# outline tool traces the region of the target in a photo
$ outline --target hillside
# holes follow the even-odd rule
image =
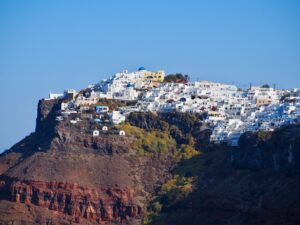
[[[197,156],[181,162],[173,172],[175,178],[163,185],[149,207],[150,214],[149,219],[149,224],[234,224],[299,224],[300,218],[300,169],[299,165],[300,155],[300,126],[292,126],[279,129],[273,133],[263,134],[246,134],[242,137],[240,148],[232,149],[223,146],[214,146],[209,150]],[[191,190],[187,189],[187,181],[192,178],[195,184]]]
[[[73,125],[67,122],[55,120],[60,104],[60,100],[39,101],[36,131],[0,155],[0,224],[182,224],[300,224],[300,165],[300,127],[296,125],[284,127],[273,132],[246,133],[240,138],[240,147],[229,147],[222,145],[214,145],[209,142],[210,131],[203,122],[202,114],[178,113],[131,113],[126,123],[109,127],[109,132],[105,132],[96,137],[91,135],[91,131],[95,128],[83,121],[80,125]],[[121,129],[126,132],[126,136],[120,136],[117,131]]]

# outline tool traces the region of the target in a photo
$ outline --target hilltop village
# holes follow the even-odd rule
[[[188,76],[177,74],[166,76],[163,70],[155,72],[147,71],[144,67],[140,67],[137,71],[129,72],[126,70],[119,72],[107,79],[103,80],[96,84],[90,85],[86,88],[78,92],[72,89],[66,90],[62,94],[50,93],[46,100],[61,99],[61,104],[60,111],[56,118],[57,121],[67,121],[71,124],[79,124],[88,121],[89,123],[99,125],[91,131],[91,135],[98,136],[103,132],[108,132],[110,125],[116,125],[124,123],[128,115],[132,112],[161,112],[166,113],[176,111],[180,112],[199,113],[204,115],[204,121],[212,131],[210,141],[216,143],[224,143],[230,146],[238,146],[239,137],[245,132],[266,131],[271,131],[281,126],[300,122],[300,89],[284,90],[278,90],[268,85],[259,86],[250,86],[247,90],[243,90],[234,85],[224,84],[206,81],[189,82]],[[124,130],[117,131],[119,135],[125,135]]]

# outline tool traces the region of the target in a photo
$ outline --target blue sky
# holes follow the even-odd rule
[[[251,81],[254,84],[275,83],[281,88],[300,87],[300,0],[253,0],[249,1],[237,0],[178,1],[160,0],[118,1],[114,0],[106,1],[79,1],[73,0],[29,1],[0,0],[0,101],[1,105],[0,116],[0,153],[34,130],[38,99],[45,97],[51,91],[60,92],[68,88],[82,88],[90,83],[94,83],[118,71],[125,69],[134,70],[141,65],[150,70],[165,69],[166,73],[181,72],[189,74],[193,80],[210,80],[219,82],[234,83],[242,87],[247,87]]]

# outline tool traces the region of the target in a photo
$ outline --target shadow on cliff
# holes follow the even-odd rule
[[[153,202],[159,202],[161,209],[159,209],[159,213],[151,215],[150,223],[151,225],[170,224],[200,224],[201,220],[196,219],[194,213],[200,206],[198,200],[199,196],[199,191],[207,188],[210,184],[210,179],[222,179],[222,177],[227,176],[233,168],[232,167],[230,161],[230,152],[226,146],[220,146],[217,148],[211,148],[207,149],[200,154],[185,160],[182,160],[173,171],[173,177],[177,177],[181,178],[174,184],[179,186],[171,187],[170,187],[167,192],[161,190]],[[193,190],[186,192],[185,190],[187,185],[180,186],[183,182],[190,179],[194,180]]]
[[[193,190],[183,197],[172,202],[168,201],[168,197],[165,192],[158,195],[159,202],[158,213],[152,217],[149,224],[155,225],[170,224],[177,225],[181,224],[194,225],[202,224],[239,225],[266,224],[275,225],[284,224],[293,225],[300,224],[300,196],[299,192],[300,188],[299,166],[300,154],[300,127],[298,125],[284,127],[271,134],[261,137],[260,134],[247,134],[241,139],[240,148],[231,148],[224,146],[215,146],[206,150],[199,155],[183,161],[174,169],[173,175],[183,177],[195,177],[195,181]]]
[[[57,124],[55,119],[56,113],[60,106],[58,101],[48,101],[40,100],[38,106],[38,110],[36,122],[36,130],[32,133],[14,145],[8,150],[0,154],[1,159],[2,158],[11,153],[16,153],[14,156],[15,158],[11,160],[14,161],[13,165],[8,168],[9,169],[13,168],[20,164],[24,160],[32,156],[37,152],[45,152],[50,149],[52,141],[57,135],[55,130]],[[42,112],[45,111],[45,107],[47,110],[46,114]]]

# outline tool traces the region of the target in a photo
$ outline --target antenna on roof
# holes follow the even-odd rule
[[[274,91],[276,88],[276,84],[274,82],[273,87]]]

